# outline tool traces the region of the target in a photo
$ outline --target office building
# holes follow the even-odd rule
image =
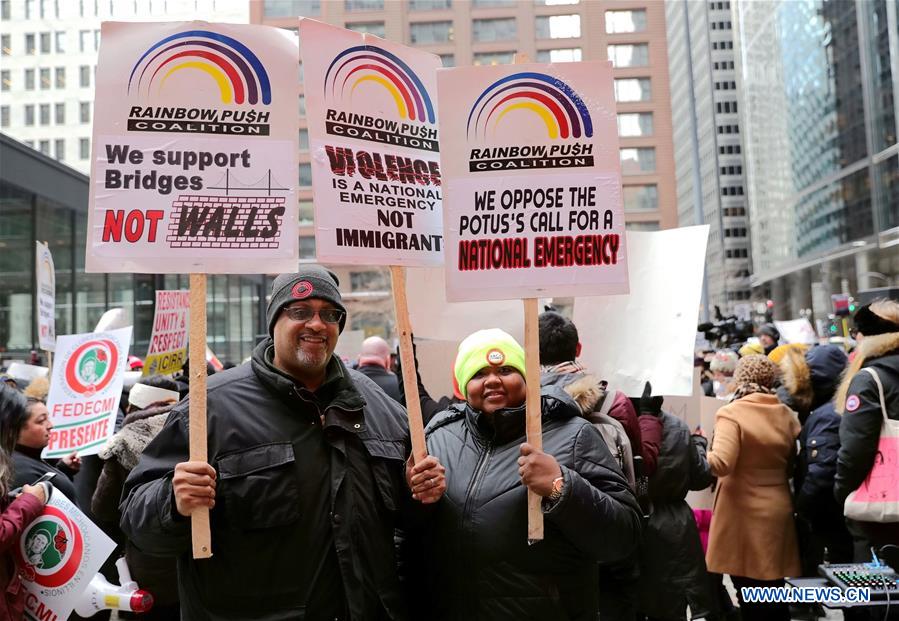
[[[678,221],[681,226],[707,224],[710,228],[707,251],[704,294],[707,310],[717,306],[727,315],[740,307],[746,308],[751,297],[750,280],[750,249],[738,96],[735,68],[737,51],[734,47],[730,0],[703,1],[671,0],[665,3],[667,20],[671,101],[677,182]]]

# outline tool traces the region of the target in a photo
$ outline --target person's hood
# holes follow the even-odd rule
[[[855,375],[859,372],[868,360],[899,352],[899,332],[870,336],[866,336],[855,350],[856,354],[845,374],[835,395],[835,406],[837,413],[843,414],[850,384]]]
[[[129,414],[126,418],[122,428],[103,446],[97,455],[104,460],[115,459],[122,467],[129,471],[136,467],[141,454],[149,443],[162,429],[174,404],[169,404],[159,407],[151,407]]]
[[[799,349],[789,349],[780,364],[782,372],[782,387],[788,394],[788,398],[783,400],[792,408],[801,413],[807,413],[828,401],[833,397],[847,363],[847,356],[841,348],[833,345],[814,346],[806,352]]]

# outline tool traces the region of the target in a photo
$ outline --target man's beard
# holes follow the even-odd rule
[[[296,349],[296,358],[299,365],[302,369],[312,372],[321,371],[326,367],[331,355],[326,349],[322,349],[319,353],[308,352],[303,349],[302,344],[299,344]]]

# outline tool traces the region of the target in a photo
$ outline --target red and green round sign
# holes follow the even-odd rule
[[[118,366],[118,350],[114,342],[108,339],[92,339],[80,345],[69,358],[65,370],[65,379],[69,389],[80,395],[89,396],[103,390],[115,377]]]
[[[26,529],[16,549],[19,564],[25,579],[46,587],[57,587],[63,585],[73,578],[77,572],[83,556],[84,544],[82,533],[75,523],[63,512],[55,506],[47,505],[43,514],[34,520]]]

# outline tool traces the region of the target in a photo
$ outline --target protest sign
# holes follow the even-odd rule
[[[326,263],[376,265],[442,265],[443,256],[441,179],[437,120],[436,71],[442,65],[437,55],[305,18],[299,23],[315,201],[316,251],[318,260]]]
[[[25,614],[27,618],[39,620],[66,620],[92,579],[117,545],[64,495],[55,488],[42,514],[24,528],[14,551],[25,591]]]
[[[45,458],[60,458],[76,450],[81,456],[95,454],[114,433],[114,425],[122,390],[123,377],[125,372],[132,328],[128,327],[106,332],[59,336],[57,342],[57,360],[53,367],[47,403],[53,425],[49,442],[41,455]]]
[[[52,352],[55,348],[55,270],[52,255],[47,245],[36,240],[37,313],[39,343],[41,349]]]
[[[259,25],[214,24],[203,22],[135,23],[104,22],[97,69],[86,265],[86,272],[202,273],[257,273],[295,270],[298,258],[297,147],[298,51],[294,38],[285,30]]]
[[[144,361],[143,375],[170,374],[180,370],[186,360],[188,339],[190,295],[189,290],[157,290],[156,295],[153,327],[148,352]]]
[[[640,397],[646,380],[650,381],[656,394],[690,396],[693,389],[693,359],[709,226],[704,225],[654,232],[627,232],[631,291],[629,295],[585,298],[575,298],[573,320],[578,327],[582,350],[581,360],[602,378],[631,397]]]
[[[818,338],[814,328],[807,318],[801,318],[785,321],[775,321],[774,324],[780,334],[783,341],[788,344],[799,343],[797,344],[814,345],[818,343]]]
[[[576,296],[627,293],[628,281],[619,155],[611,67],[607,62],[583,62],[575,63],[514,65],[450,69],[438,73],[438,89],[442,106],[440,122],[445,199],[444,216],[446,247],[447,296],[450,301],[492,300],[550,296]]]

